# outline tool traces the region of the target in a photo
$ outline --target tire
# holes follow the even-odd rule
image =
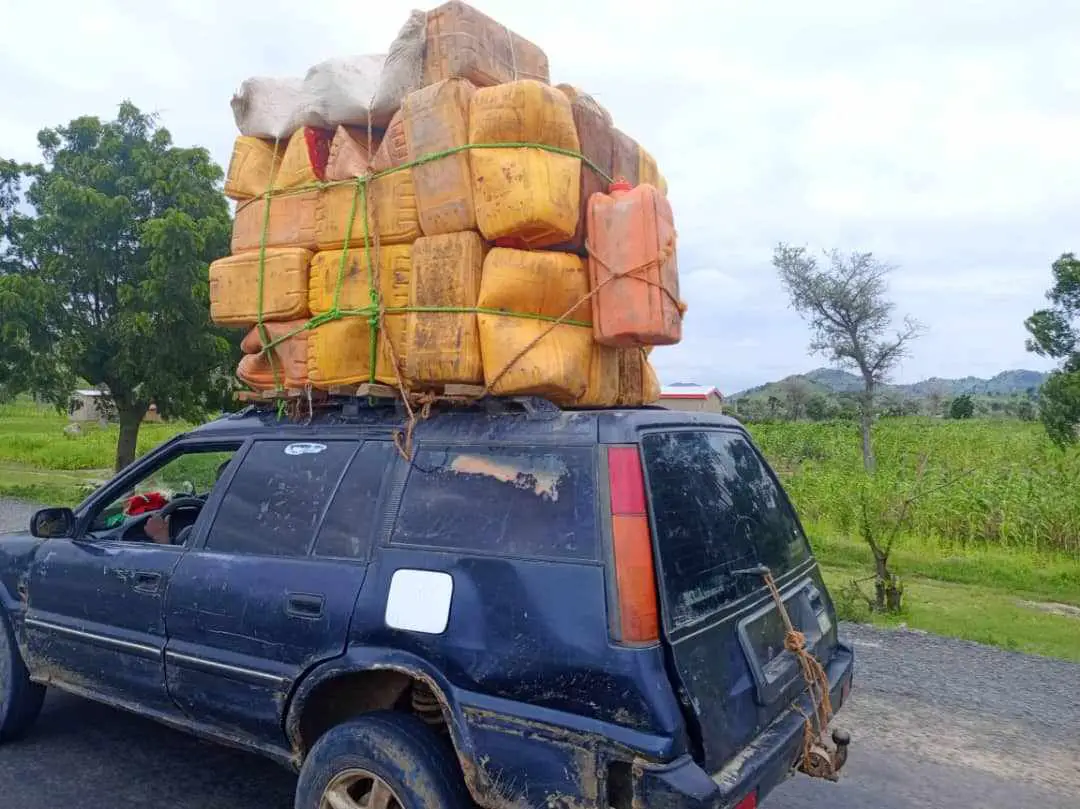
[[[313,746],[302,767],[296,791],[294,809],[324,809],[349,805],[347,801],[328,802],[328,788],[338,795],[344,790],[353,792],[355,807],[370,806],[370,794],[364,794],[367,774],[380,780],[392,791],[392,801],[376,809],[395,809],[395,802],[403,809],[472,809],[473,805],[450,741],[437,735],[421,720],[411,714],[376,711],[329,729]],[[349,786],[352,778],[361,779]]]
[[[0,614],[0,743],[12,741],[21,737],[30,729],[40,713],[46,690],[44,686],[31,682],[7,615]]]

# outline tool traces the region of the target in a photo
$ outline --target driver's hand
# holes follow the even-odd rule
[[[154,513],[147,521],[144,528],[145,532],[155,543],[162,544],[170,544],[168,520]]]

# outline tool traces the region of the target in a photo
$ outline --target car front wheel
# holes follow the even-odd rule
[[[25,734],[33,724],[41,709],[45,693],[45,687],[30,681],[28,672],[15,640],[9,620],[6,615],[0,614],[0,743],[14,740]]]
[[[404,713],[379,712],[365,715],[332,728],[317,741],[304,762],[297,786],[295,809],[463,809],[473,806],[450,741],[439,736],[417,717]]]

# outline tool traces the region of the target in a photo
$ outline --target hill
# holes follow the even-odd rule
[[[950,398],[961,395],[1004,397],[1034,394],[1046,379],[1046,374],[1029,370],[1018,369],[1004,371],[989,379],[968,376],[958,379],[931,378],[908,384],[884,385],[881,393],[921,399],[936,396]],[[728,400],[753,397],[784,396],[792,380],[802,379],[809,394],[818,393],[825,395],[848,394],[857,392],[863,388],[860,376],[842,370],[827,368],[819,368],[802,375],[798,375],[727,395]]]

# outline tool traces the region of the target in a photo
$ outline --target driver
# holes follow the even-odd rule
[[[149,538],[155,543],[169,545],[172,541],[169,529],[169,517],[161,518],[158,513],[154,513],[147,521],[144,527],[144,531]],[[222,462],[216,469],[214,484],[220,479],[231,460],[231,458]]]

